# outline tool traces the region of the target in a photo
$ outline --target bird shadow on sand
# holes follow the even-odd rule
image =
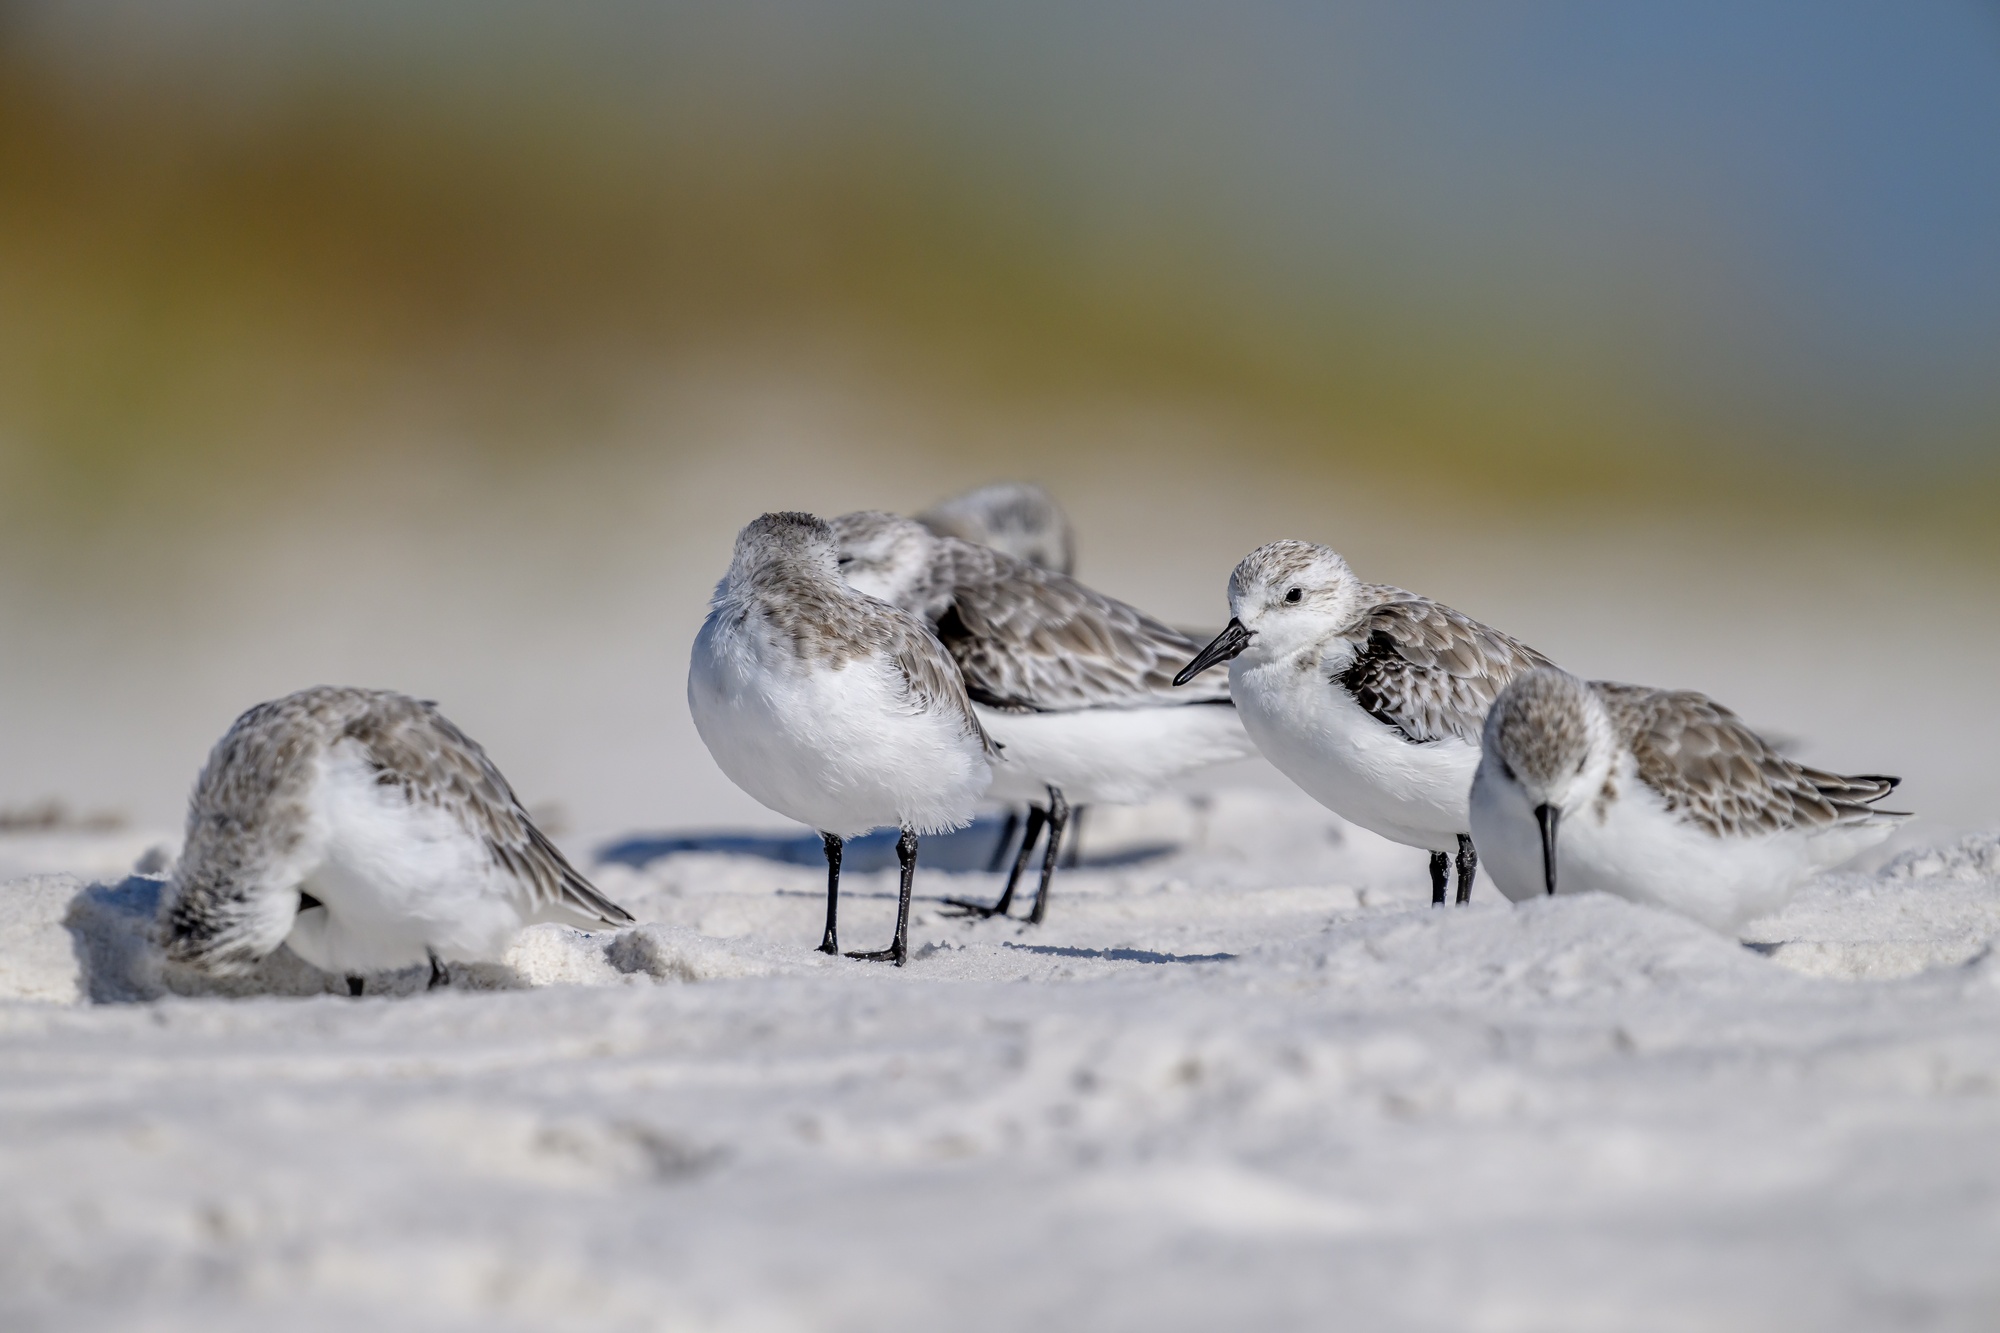
[[[663,857],[685,853],[707,853],[750,857],[783,864],[819,867],[825,865],[823,841],[816,833],[766,834],[713,830],[682,833],[636,834],[605,845],[596,852],[596,862],[640,869]],[[950,873],[987,872],[1003,849],[1001,839],[1011,837],[1013,829],[1002,817],[981,817],[963,829],[923,838],[918,859],[921,867]],[[871,873],[896,867],[897,830],[885,829],[845,841],[842,864],[845,872]],[[1121,847],[1099,856],[1086,851],[1076,863],[1079,868],[1107,869],[1143,864],[1180,850],[1173,844],[1163,842]]]
[[[1042,955],[1152,964],[1201,964],[1234,961],[1239,955],[1225,952],[1196,955],[1178,955],[1139,949],[1125,948],[1096,949],[1066,946],[1034,945],[1002,941],[1000,948]]]

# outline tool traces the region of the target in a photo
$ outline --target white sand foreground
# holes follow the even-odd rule
[[[157,879],[105,873],[136,852],[125,843],[0,846],[0,865],[49,872],[0,885],[0,1318],[8,1330],[739,1329],[1967,1329],[2000,1327],[2000,900],[2000,839],[1977,838],[1822,882],[1740,944],[1665,915],[1592,896],[1509,907],[1483,881],[1470,909],[1432,911],[1420,856],[1353,831],[1289,794],[1229,793],[1112,816],[1086,834],[1102,864],[1068,873],[1044,928],[943,917],[939,895],[993,893],[993,876],[927,870],[906,971],[816,955],[823,873],[750,855],[622,847],[593,877],[647,924],[614,935],[536,927],[503,968],[456,969],[453,988],[423,995],[415,972],[358,1002],[286,955],[226,997],[157,971],[142,944]],[[852,873],[843,942],[876,948],[890,928],[893,881]]]

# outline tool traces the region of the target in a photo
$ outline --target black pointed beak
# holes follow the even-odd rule
[[[1173,679],[1174,686],[1183,686],[1210,667],[1231,660],[1242,652],[1254,636],[1254,632],[1244,628],[1238,619],[1232,617],[1221,633],[1195,656]]]
[[[1550,804],[1545,803],[1536,807],[1535,812],[1540,830],[1544,865],[1546,891],[1548,895],[1555,895],[1557,885],[1557,834],[1560,810]]]

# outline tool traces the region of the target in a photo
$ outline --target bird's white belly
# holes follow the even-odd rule
[[[1069,802],[1135,803],[1150,798],[1169,780],[1215,763],[1246,757],[1255,749],[1234,708],[1224,704],[1190,704],[1119,709],[1110,708],[1038,713],[1009,712],[977,706],[975,710],[989,733],[1003,748],[993,767],[992,797],[1010,801],[1043,801],[1049,786],[1059,787]]]
[[[324,857],[299,886],[325,905],[299,914],[286,941],[295,953],[319,968],[335,973],[366,973],[420,964],[432,950],[445,959],[463,961],[495,960],[503,954],[524,923],[512,887],[502,881],[480,841],[442,808],[408,801],[399,785],[380,784],[356,745],[336,745],[322,760],[315,793],[326,834]]]
[[[1560,818],[1557,836],[1557,891],[1562,894],[1599,891],[1673,911],[1730,934],[1750,920],[1780,910],[1817,866],[1813,835],[1798,831],[1748,836],[1716,836],[1668,811],[1655,793],[1639,782],[1628,758],[1614,785],[1620,796],[1598,808],[1596,801]],[[1546,893],[1537,819],[1517,787],[1481,777],[1472,801],[1473,837],[1484,866],[1507,898],[1520,901]]]
[[[1407,741],[1356,705],[1344,689],[1328,680],[1316,664],[1304,670],[1289,662],[1247,664],[1240,658],[1231,664],[1231,691],[1246,730],[1267,759],[1319,802],[1349,820],[1394,841],[1433,851],[1455,851],[1458,835],[1469,829],[1468,792],[1480,753],[1477,746],[1452,738],[1418,744]]]
[[[688,685],[689,705],[698,731],[725,775],[766,807],[822,831],[850,837],[884,825],[905,825],[925,833],[963,826],[991,779],[981,748],[946,711],[922,712],[901,697],[897,684],[872,659],[852,659],[841,668],[809,670],[788,655],[764,657],[705,628],[696,645]]]

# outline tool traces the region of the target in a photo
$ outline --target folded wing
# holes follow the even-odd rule
[[[428,703],[389,696],[349,723],[345,733],[364,747],[384,780],[402,784],[412,801],[430,803],[449,812],[482,841],[493,862],[512,881],[525,917],[568,916],[590,924],[626,925],[634,918],[598,891],[535,826],[508,783],[479,746]]]
[[[1454,737],[1478,745],[1485,716],[1496,696],[1516,675],[1550,663],[1541,653],[1453,609],[1420,597],[1405,595],[1377,606],[1347,636],[1357,647],[1351,662],[1331,678],[1336,686],[1348,691],[1360,707],[1414,743],[1428,743]]]
[[[1593,683],[1634,754],[1640,779],[1664,798],[1668,808],[1719,836],[1746,836],[1796,829],[1815,829],[1894,818],[1871,805],[1889,794],[1900,781],[1894,777],[1837,775],[1802,765],[1781,754],[1750,729],[1729,709],[1695,691],[1667,691],[1610,682]]]
[[[1054,712],[1157,705],[1227,704],[1228,678],[1219,672],[1177,691],[1173,676],[1201,646],[1188,636],[1066,576],[965,543],[951,542],[953,601],[937,622],[937,633],[962,672],[970,698],[983,705],[1014,711]]]

